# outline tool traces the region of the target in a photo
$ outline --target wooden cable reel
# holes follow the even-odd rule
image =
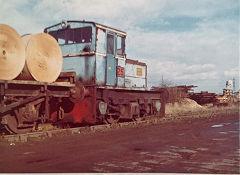
[[[41,34],[27,35],[22,36],[22,38],[25,44],[26,58],[26,62],[23,70],[18,79],[28,80],[32,80],[34,79],[41,82],[46,82],[50,83],[56,80],[58,77],[61,71],[63,62],[62,53],[60,48],[57,42],[53,37],[48,34],[43,33],[39,33]]]
[[[20,74],[23,69],[25,62],[25,49],[24,44],[20,36],[14,29],[9,26],[4,24],[0,24],[0,80],[11,80],[15,78]]]

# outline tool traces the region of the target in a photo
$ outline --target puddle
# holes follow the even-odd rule
[[[239,133],[239,131],[227,131],[230,133]]]
[[[210,126],[215,128],[216,127],[221,127],[225,125],[221,124],[218,124],[220,125],[214,125]]]
[[[221,134],[229,134],[226,132],[218,132]]]
[[[34,154],[34,152],[24,152],[26,153],[22,153],[25,155]]]
[[[186,134],[184,133],[180,133],[178,134],[177,135],[181,136]]]
[[[239,131],[235,131],[229,130],[231,131],[224,131],[226,132],[222,131],[217,133],[221,134],[225,134],[226,136],[226,134],[235,133],[239,133]]]
[[[25,162],[29,164],[35,163],[38,163],[48,161],[49,159],[43,158],[44,159],[39,159],[27,161]]]
[[[145,155],[149,153],[150,152],[141,152],[138,154]]]
[[[210,149],[206,148],[198,148],[195,150],[202,151],[208,151]]]
[[[99,172],[104,172],[108,173],[114,170],[120,169],[127,172],[132,171],[147,172],[151,170],[151,168],[146,166],[147,165],[141,166],[139,162],[132,162],[126,161],[122,162],[119,160],[114,160],[112,163],[108,162],[96,163],[93,169],[94,171]],[[156,162],[151,162],[152,164]],[[149,161],[148,163],[150,163]]]
[[[155,160],[145,160],[142,162],[153,164],[159,164],[159,161]]]
[[[196,151],[189,149],[181,149],[177,151],[179,152],[192,153],[196,153]]]
[[[173,148],[171,148],[168,150],[175,151],[177,150]]]
[[[138,162],[133,162],[130,164],[134,165],[138,165],[140,163]]]
[[[223,123],[215,125],[210,126],[214,128],[217,127],[223,127],[225,125],[231,125],[232,124],[239,125],[239,122],[236,122],[232,123]]]
[[[110,171],[108,171],[102,168],[93,167],[93,171],[99,172],[99,173],[103,172],[106,173],[110,173]]]
[[[227,139],[221,138],[215,138],[211,140],[218,141],[225,141]]]

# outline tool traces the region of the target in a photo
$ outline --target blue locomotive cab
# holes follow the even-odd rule
[[[126,33],[122,31],[109,27],[94,22],[80,21],[63,21],[63,22],[47,28],[44,31],[54,37],[58,42],[62,51],[64,59],[62,72],[76,72],[78,80],[83,82],[86,85],[109,86],[114,87],[125,88],[146,89],[146,64],[142,68],[133,64],[126,59],[125,46]],[[141,74],[141,68],[143,71]]]
[[[117,86],[124,87],[125,83],[124,77],[125,59],[125,43],[126,33],[109,27],[92,22],[82,21],[63,21],[63,22],[47,28],[43,31],[53,36],[58,42],[61,48],[63,55],[64,59],[63,66],[63,72],[76,72],[78,80],[81,80],[85,84],[96,84],[102,86]]]
[[[62,72],[76,72],[78,80],[80,80],[86,84],[94,84],[94,70],[95,60],[94,56],[95,48],[95,28],[93,23],[89,23],[73,21],[63,21],[63,22],[47,28],[44,31],[51,35],[56,39],[60,46],[64,57],[63,61],[63,65]]]

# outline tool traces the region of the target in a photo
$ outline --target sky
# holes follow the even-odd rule
[[[127,58],[146,62],[148,66],[148,87],[161,85],[162,79],[169,85],[194,85],[199,87],[194,89],[194,92],[206,91],[210,92],[221,93],[222,89],[226,87],[226,81],[235,78],[237,91],[239,87],[239,0],[0,0],[0,23],[7,24],[14,28],[21,35],[29,33],[36,33],[43,32],[44,28],[60,22],[63,20],[80,20],[93,21],[102,24],[127,32],[126,48]]]

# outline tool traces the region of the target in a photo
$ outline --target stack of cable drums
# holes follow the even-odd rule
[[[25,35],[21,38],[17,32],[9,26],[5,25],[0,25],[0,49],[2,49],[0,57],[0,79],[5,80],[11,80],[15,78],[19,80],[35,80],[41,82],[54,82],[58,77],[61,71],[63,62],[61,50],[56,40],[51,36],[47,34],[43,33],[36,34],[32,35]],[[5,44],[6,45],[13,50],[6,50]],[[7,40],[3,38],[12,38]]]

